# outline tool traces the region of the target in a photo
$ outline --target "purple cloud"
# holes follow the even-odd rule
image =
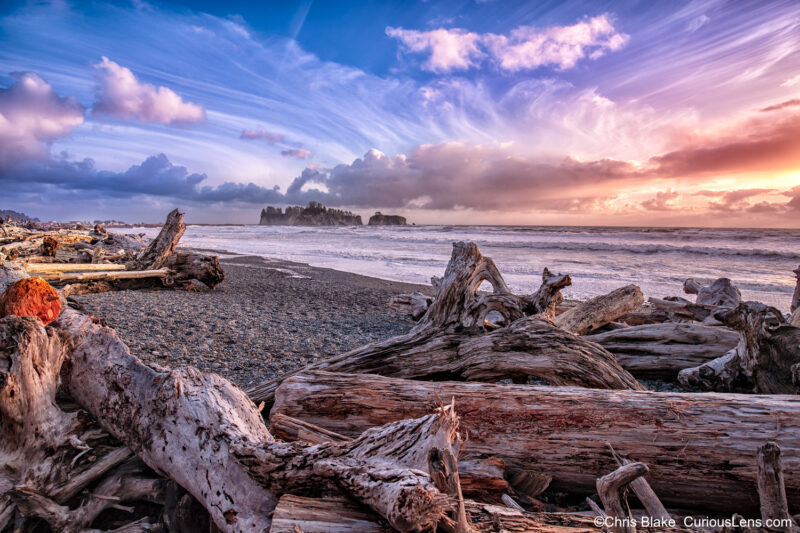
[[[251,130],[243,129],[239,138],[246,140],[263,140],[270,144],[278,143],[284,141],[284,135],[270,132],[263,130]]]
[[[304,149],[289,149],[281,151],[281,155],[285,157],[291,157],[299,159],[305,159],[311,156],[312,152],[308,150]]]
[[[85,109],[74,97],[61,97],[56,94],[50,84],[36,74],[31,72],[10,74],[16,81],[10,87],[0,90],[0,169],[20,160],[46,157],[48,153],[48,143],[71,132],[73,128],[83,124],[85,117]]]

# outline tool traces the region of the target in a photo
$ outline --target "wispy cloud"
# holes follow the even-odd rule
[[[285,157],[290,157],[298,159],[304,159],[309,158],[312,154],[312,152],[306,149],[289,149],[281,151],[281,155]]]
[[[529,26],[519,26],[507,35],[491,33],[480,34],[457,28],[423,31],[386,27],[386,34],[401,41],[409,53],[429,53],[429,58],[421,67],[436,72],[449,72],[455,70],[465,70],[476,66],[481,58],[488,57],[492,63],[501,69],[510,72],[534,69],[541,66],[554,66],[562,70],[574,67],[579,60],[588,57],[594,60],[609,51],[619,50],[627,41],[629,36],[616,30],[609,16],[604,14],[566,26],[555,26],[544,28]]]
[[[239,138],[247,140],[263,140],[270,144],[278,143],[284,141],[284,135],[270,132],[263,130],[253,130],[243,129]]]
[[[775,111],[787,108],[792,107],[800,106],[800,99],[790,99],[792,100],[785,101],[778,104],[772,105],[764,108],[759,111],[766,112]]]
[[[101,71],[99,79],[100,83],[97,100],[93,106],[93,117],[113,116],[127,120],[136,119],[143,122],[156,122],[165,124],[201,122],[206,118],[203,106],[185,101],[177,94],[169,88],[140,82],[129,69],[121,66],[103,56],[102,61],[94,66]]]

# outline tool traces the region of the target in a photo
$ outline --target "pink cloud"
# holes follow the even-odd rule
[[[93,107],[93,116],[113,116],[128,120],[136,119],[142,122],[156,122],[166,124],[199,122],[205,120],[205,109],[200,105],[184,101],[181,97],[169,88],[139,82],[130,70],[117,64],[106,57],[102,57],[102,61],[94,66],[101,71],[98,98]]]
[[[501,69],[513,72],[532,69],[545,65],[554,65],[561,69],[573,68],[581,58],[597,59],[607,52],[620,49],[628,40],[628,36],[617,31],[607,15],[601,15],[567,26],[555,26],[542,29],[531,26],[521,26],[511,31],[508,36],[491,33],[479,34],[456,28],[421,31],[387,27],[387,35],[399,39],[410,53],[430,53],[429,59],[422,65],[424,69],[436,72],[448,72],[454,70],[465,70],[476,65],[476,60],[486,56]]]
[[[85,109],[74,97],[59,97],[54,91],[51,85],[34,72],[11,73],[16,82],[6,89],[0,89],[0,168],[8,165],[13,161],[31,158],[40,158],[48,155],[47,144],[70,133],[72,129],[82,124],[85,119]]]
[[[289,149],[281,151],[281,155],[285,157],[291,157],[299,159],[304,159],[309,157],[312,155],[311,151],[304,149]]]
[[[247,140],[263,140],[271,144],[282,142],[284,138],[283,134],[272,133],[262,129],[256,130],[250,130],[244,129],[239,138]]]

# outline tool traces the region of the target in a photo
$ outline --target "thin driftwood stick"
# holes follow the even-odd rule
[[[466,515],[456,458],[454,454],[448,449],[434,447],[430,450],[428,460],[428,467],[433,481],[439,491],[456,499],[457,505],[453,518],[453,533],[473,533]]]
[[[671,519],[671,516],[663,505],[643,475],[630,482],[630,486],[647,512],[649,517],[665,520]],[[607,443],[612,455],[620,466],[624,466],[633,463],[630,460],[618,454],[610,444],[611,443]]]
[[[630,517],[622,503],[620,491],[634,480],[649,472],[647,466],[642,463],[629,463],[602,477],[597,480],[597,490],[606,512],[609,517],[616,519],[610,528],[613,533],[635,533],[636,529],[632,522],[626,523]]]

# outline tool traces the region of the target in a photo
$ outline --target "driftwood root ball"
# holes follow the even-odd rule
[[[45,325],[55,320],[59,315],[62,308],[58,294],[54,288],[41,278],[37,277],[31,277],[22,279],[9,286],[4,293],[0,295],[0,317],[12,315],[38,317]]]

